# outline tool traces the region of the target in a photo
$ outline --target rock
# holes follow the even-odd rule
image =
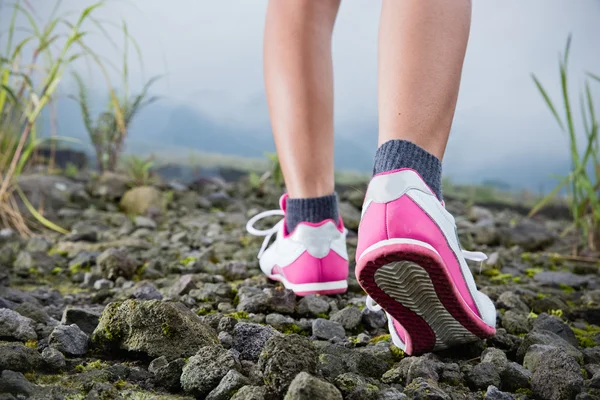
[[[269,302],[269,296],[264,292],[260,289],[255,287],[241,287],[238,291],[239,303],[237,307],[237,311],[244,311],[250,313],[261,313],[265,312],[268,308]]]
[[[529,370],[517,363],[513,362],[509,362],[501,373],[501,379],[502,383],[501,386],[503,390],[507,390],[511,392],[515,392],[520,389],[524,388],[528,388],[531,380],[532,374]]]
[[[0,311],[0,340],[4,339],[25,341],[37,339],[37,335],[34,329],[34,321],[29,318],[24,317],[16,312],[6,308],[2,308]]]
[[[395,388],[388,388],[383,390],[379,393],[378,400],[407,400],[408,398],[406,395],[399,390]]]
[[[312,374],[316,374],[318,355],[313,345],[309,340],[298,335],[293,334],[284,336],[273,336],[267,342],[260,356],[258,366],[263,374],[265,385],[273,392],[281,396],[285,394],[290,384],[297,374],[304,371]]]
[[[415,379],[419,377],[425,378],[434,382],[439,381],[439,376],[438,372],[441,368],[441,364],[430,355],[423,355],[425,356],[407,358],[403,359],[400,364],[401,374],[404,377],[407,384],[411,383]]]
[[[529,307],[521,300],[520,296],[512,292],[508,291],[501,294],[496,302],[496,306],[500,309],[520,311],[525,313],[529,313],[530,311]]]
[[[529,332],[529,324],[528,315],[522,312],[509,310],[502,315],[501,320],[502,325],[506,330],[508,332],[515,335],[521,334]]]
[[[87,308],[83,308],[68,306],[64,311],[62,316],[61,323],[63,325],[69,325],[76,324],[82,331],[88,335],[91,335],[98,324],[102,311],[101,309]]]
[[[78,192],[83,191],[83,185],[77,183],[70,179],[57,175],[35,174],[20,174],[17,179],[17,183],[32,206],[50,220],[56,220],[58,216],[57,211],[71,205],[71,200],[73,195]],[[24,214],[29,216],[29,211],[17,195],[17,203]]]
[[[597,346],[593,347],[581,349],[584,355],[584,359],[586,363],[591,363],[600,364],[600,346]]]
[[[579,346],[578,341],[571,327],[566,324],[557,317],[546,314],[541,314],[534,320],[532,330],[535,331],[548,331],[553,333],[559,336],[574,347]]]
[[[89,339],[87,335],[76,325],[72,324],[73,325],[59,325],[53,330],[49,338],[49,345],[62,353],[73,356],[79,356],[83,355],[87,352]]]
[[[229,400],[265,400],[267,393],[265,387],[257,386],[244,386]]]
[[[517,351],[517,359],[522,361],[530,346],[536,344],[542,344],[562,348],[579,361],[583,362],[583,354],[576,348],[561,337],[554,333],[549,331],[531,331],[524,339]]]
[[[524,219],[516,224],[515,226],[502,229],[502,239],[503,243],[506,247],[510,247],[514,245],[518,245],[526,251],[536,251],[545,249],[553,243],[556,238],[556,235],[548,230],[543,224],[530,219]]]
[[[343,339],[345,336],[345,331],[343,326],[338,322],[332,321],[322,318],[318,318],[313,321],[312,327],[313,335],[318,338],[327,340],[336,337]]]
[[[135,227],[139,228],[152,229],[150,230],[156,229],[157,225],[155,221],[150,218],[143,216],[137,215],[134,220]]]
[[[222,346],[227,349],[231,348],[233,345],[233,337],[230,333],[222,331],[223,332],[219,332],[218,337],[219,340]]]
[[[206,398],[206,400],[226,400],[230,399],[232,395],[241,388],[245,386],[250,384],[250,380],[237,371],[232,369],[222,378],[218,386],[210,392]]]
[[[29,252],[47,252],[51,247],[52,245],[53,244],[46,239],[41,237],[32,237],[27,243],[25,250]]]
[[[18,343],[4,343],[0,345],[0,370],[9,370],[23,372],[31,371],[39,367],[41,363],[41,357],[37,351]]]
[[[154,284],[150,282],[141,282],[136,285],[132,295],[133,298],[141,300],[161,300],[163,297]]]
[[[43,351],[41,356],[47,368],[54,372],[58,372],[66,367],[66,363],[65,356],[58,350],[54,348],[50,347],[46,347]]]
[[[543,353],[541,357],[542,359],[531,380],[531,388],[535,396],[541,398],[551,400],[570,399],[575,398],[582,388],[584,380],[577,360],[562,349],[554,349]]]
[[[37,305],[32,303],[23,303],[19,305],[13,309],[23,316],[29,318],[38,323],[45,324],[52,323],[52,319],[44,309]],[[53,322],[56,323],[56,321]]]
[[[414,380],[411,384],[407,385],[404,392],[410,399],[431,400],[450,400],[452,398],[443,391],[433,382],[427,380],[423,378],[419,377]]]
[[[577,275],[570,272],[550,271],[543,271],[538,273],[533,277],[534,281],[544,286],[559,287],[564,285],[578,289],[582,287],[587,285],[589,281],[589,277]]]
[[[309,295],[302,298],[298,303],[298,314],[308,316],[317,317],[321,316],[329,311],[329,304],[324,298],[314,295]]]
[[[97,263],[100,273],[103,277],[111,280],[115,280],[121,276],[127,279],[131,279],[135,274],[137,267],[137,263],[129,257],[126,251],[113,248],[111,248],[106,250],[97,257]]]
[[[268,340],[272,337],[282,335],[272,327],[251,323],[237,323],[233,330],[233,348],[239,352],[241,359],[257,362],[259,359],[260,354]]]
[[[179,391],[181,388],[180,380],[183,368],[187,362],[182,358],[178,358],[170,362],[169,363],[166,357],[162,356],[152,361],[148,369],[148,370],[153,376],[155,382],[160,386],[170,391]]]
[[[128,190],[123,196],[120,202],[120,207],[125,213],[133,215],[147,215],[153,209],[164,210],[165,206],[165,201],[162,193],[156,188],[149,186],[141,186]]]
[[[496,348],[491,347],[485,350],[481,355],[481,363],[489,363],[493,364],[495,368],[498,372],[502,372],[506,367],[508,363],[508,360],[505,352]]]
[[[127,176],[118,174],[111,172],[105,172],[94,182],[90,182],[87,188],[91,195],[95,197],[99,197],[112,202],[119,200],[127,191],[129,189],[130,181]]]
[[[26,398],[34,394],[36,389],[36,386],[27,380],[22,373],[8,370],[3,370],[0,376],[0,393],[9,393],[14,395],[22,395]],[[22,398],[21,396],[18,398]]]
[[[204,398],[209,393],[218,386],[223,377],[232,369],[239,370],[241,366],[238,359],[230,350],[226,350],[219,346],[207,346],[200,349],[196,355],[192,356],[184,367],[181,377],[181,385],[183,390],[198,397]]]
[[[536,344],[532,344],[528,349],[524,357],[523,362],[523,366],[531,372],[535,372],[541,362],[543,354],[549,351],[558,348],[550,345]]]
[[[330,320],[335,322],[339,322],[346,330],[352,330],[356,328],[361,323],[362,315],[360,309],[354,306],[350,306],[342,309],[336,313],[332,314]]]
[[[449,363],[443,365],[442,371],[440,376],[440,380],[445,383],[454,386],[463,385],[463,376],[461,372],[458,364],[454,363]]]
[[[289,314],[293,314],[295,310],[296,306],[296,297],[293,291],[288,289],[278,288],[269,288],[264,290],[268,297],[268,308],[272,311],[276,313]]]
[[[171,295],[176,296],[181,296],[187,294],[189,294],[191,290],[196,289],[197,287],[194,281],[193,275],[189,274],[181,276],[177,282],[171,287],[170,291]]]
[[[484,396],[484,400],[514,400],[514,397],[510,394],[499,390],[494,386],[489,386]]]
[[[332,384],[316,378],[305,372],[300,372],[294,379],[290,385],[284,400],[312,400],[316,399],[329,400],[342,400],[342,395],[338,389]]]
[[[353,372],[368,377],[379,379],[390,368],[393,361],[388,346],[370,346],[362,348],[351,349],[338,344],[325,343],[320,345],[321,354],[319,357],[319,367],[324,377],[329,378],[334,378],[338,375],[345,372]]]
[[[142,352],[151,357],[165,356],[171,359],[191,356],[204,346],[218,344],[218,339],[214,330],[208,326],[194,313],[181,303],[169,302],[163,302],[156,300],[143,301],[135,300],[125,300],[127,301],[110,303],[103,312],[98,326],[95,330],[92,337],[95,344],[107,348],[118,348],[134,352]]]
[[[104,279],[99,279],[94,282],[93,287],[95,290],[100,291],[111,289],[114,287],[115,283],[109,279],[105,279],[103,278]]]
[[[376,329],[385,327],[387,324],[387,319],[386,314],[382,310],[378,311],[373,311],[366,308],[362,310],[362,321],[365,326],[369,329]]]
[[[344,398],[344,399],[357,400],[363,399],[368,400],[375,400],[378,396],[378,388],[372,384],[370,384],[360,375],[353,373],[343,373],[335,378],[335,385],[341,392]]]
[[[272,326],[276,329],[283,329],[287,327],[291,326],[296,322],[293,318],[289,316],[285,316],[280,314],[273,313],[266,316],[265,321],[267,324]]]
[[[500,375],[495,365],[491,363],[485,363],[481,363],[476,365],[467,375],[467,382],[472,389],[477,390],[482,390],[486,389],[490,385],[496,386],[500,386],[501,380]]]

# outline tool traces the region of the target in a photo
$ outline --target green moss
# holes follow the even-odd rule
[[[516,393],[519,394],[525,395],[531,397],[533,396],[533,393],[531,389],[525,388],[520,388],[516,390]]]
[[[388,341],[391,339],[391,335],[389,334],[384,334],[375,337],[370,340],[370,343],[377,343],[383,341]]]
[[[510,274],[498,274],[500,275],[493,276],[490,280],[495,283],[500,284],[505,284],[509,283],[512,279],[512,275]]]
[[[244,319],[249,319],[249,315],[247,312],[243,311],[238,311],[238,312],[227,314],[225,315],[237,320]]]
[[[203,316],[206,315],[213,314],[217,313],[217,310],[205,308],[204,308],[196,310],[196,314],[199,316]]]
[[[79,263],[75,263],[69,267],[69,270],[72,275],[81,272],[88,272],[90,271],[90,267],[89,265],[85,265],[83,266]]]
[[[390,345],[390,350],[395,358],[398,360],[403,359],[405,356],[405,354],[403,350],[394,345]]]
[[[34,267],[35,268],[29,268],[28,273],[31,275],[37,275],[39,274],[39,270],[38,269]]]
[[[513,283],[522,283],[522,278],[520,277],[513,277],[512,279]]]
[[[550,296],[550,294],[549,294],[540,293],[536,294],[536,299],[541,299],[539,300],[546,298]]]
[[[121,379],[114,383],[114,387],[118,390],[120,390],[124,388],[127,384],[127,382],[122,379]]]
[[[164,336],[167,337],[171,337],[174,333],[173,329],[166,323],[162,323],[161,328]]]
[[[240,244],[245,248],[247,248],[249,246],[250,242],[250,238],[247,236],[243,236],[241,237],[240,238]]]
[[[189,256],[185,258],[181,260],[180,259],[180,264],[187,266],[195,262],[197,260],[193,257]]]
[[[57,248],[53,248],[48,251],[48,255],[52,256],[53,255],[67,256],[68,254],[68,252],[63,250],[62,251]]]
[[[521,254],[521,257],[523,261],[528,261],[526,262],[532,261],[536,258],[533,254],[528,252],[525,252]]]
[[[78,364],[75,368],[75,372],[76,371],[80,373],[85,372],[86,370],[86,369],[82,364]]]
[[[559,287],[564,293],[569,294],[574,292],[575,290],[574,288],[568,285],[560,283]]]
[[[563,314],[563,311],[559,309],[557,310],[550,310],[550,315],[557,316],[557,317],[562,318]]]
[[[543,270],[542,268],[529,268],[525,270],[526,275],[531,278],[532,278],[537,274],[544,271]]]
[[[490,277],[494,277],[500,274],[500,271],[496,269],[487,269],[482,272],[483,275]]]
[[[329,315],[325,313],[320,313],[316,315],[317,318],[328,319],[329,319]]]
[[[534,319],[538,317],[538,314],[537,314],[532,311],[531,311],[528,316],[528,318],[530,318]]]
[[[293,324],[285,324],[281,330],[282,333],[287,334],[297,334],[302,335],[307,337],[308,333],[302,329],[299,325],[295,324],[291,323]]]
[[[63,271],[63,269],[59,267],[54,268],[51,272],[54,275],[58,275],[62,273]]]
[[[37,349],[38,344],[36,340],[28,340],[25,344],[25,346],[33,349]]]
[[[600,327],[593,325],[586,325],[586,329],[574,328],[576,327],[571,327],[579,343],[580,347],[586,348],[587,347],[594,347],[599,345],[593,338],[596,334],[600,333]]]

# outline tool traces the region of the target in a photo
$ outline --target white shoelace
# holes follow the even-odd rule
[[[486,254],[482,252],[474,252],[465,250],[461,250],[463,257],[467,260],[479,262],[483,262],[488,258]],[[366,301],[366,307],[370,310],[376,312],[382,310],[382,307],[376,303],[374,301],[370,296],[367,296]]]
[[[272,228],[264,230],[259,230],[254,228],[254,224],[261,219],[266,218],[272,216],[286,216],[283,210],[277,209],[279,210],[271,210],[260,213],[256,215],[249,220],[246,225],[246,230],[251,234],[257,236],[265,236],[265,238],[260,249],[257,257],[260,258],[267,247],[273,235],[277,233],[280,228],[280,224],[283,224],[283,219],[276,223]]]

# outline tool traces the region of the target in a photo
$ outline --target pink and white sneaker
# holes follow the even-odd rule
[[[280,200],[281,210],[266,211],[255,216],[247,222],[246,228],[249,233],[258,236],[266,236],[258,255],[261,270],[272,280],[280,281],[285,287],[294,291],[297,295],[302,296],[310,294],[333,294],[342,293],[347,290],[348,264],[348,256],[346,246],[346,236],[347,232],[340,217],[339,223],[330,219],[315,224],[303,222],[296,227],[293,232],[286,232],[285,214],[287,195],[283,195]],[[267,230],[256,230],[253,225],[260,219],[275,215],[280,215],[285,217],[272,228]],[[275,242],[269,247],[269,243],[275,233]]]
[[[484,253],[461,250],[454,219],[416,171],[409,169],[402,169],[376,175],[371,181],[366,194],[358,236],[356,275],[360,284],[370,297],[366,302],[370,308],[377,309],[375,302],[388,313],[389,328],[394,343],[408,354],[420,354],[478,340],[495,335],[496,315],[494,304],[486,295],[478,291],[466,260],[483,261],[488,258]]]

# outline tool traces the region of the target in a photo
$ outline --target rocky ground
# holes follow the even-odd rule
[[[494,338],[440,353],[408,358],[390,342],[384,313],[365,309],[365,296],[351,271],[348,294],[328,297],[309,296],[300,298],[260,275],[256,255],[262,239],[249,236],[243,227],[251,214],[277,207],[277,191],[246,182],[227,183],[205,180],[190,187],[174,182],[130,189],[126,179],[112,174],[101,178],[30,175],[21,178],[21,187],[45,213],[71,232],[67,235],[50,234],[26,239],[7,229],[0,231],[0,372],[0,399],[235,399],[489,399],[600,399],[600,278],[598,264],[587,259],[573,261],[557,254],[570,254],[572,238],[559,236],[569,222],[545,218],[530,220],[510,209],[493,210],[448,200],[448,208],[455,214],[464,248],[484,251],[491,256],[485,264],[472,266],[479,286],[494,300],[498,310],[498,332]],[[340,187],[341,209],[350,232],[348,241],[351,258],[356,245],[356,232],[364,188]]]

